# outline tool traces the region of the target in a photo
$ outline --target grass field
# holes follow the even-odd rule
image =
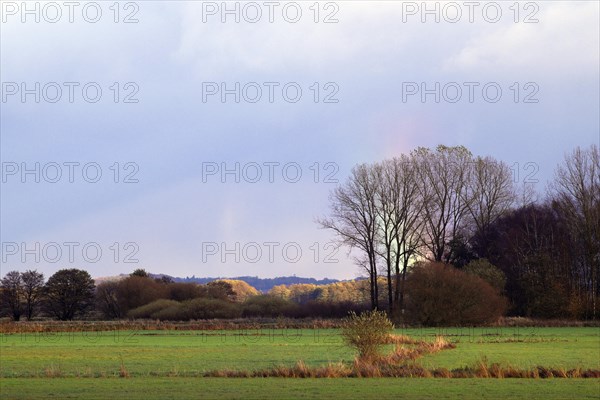
[[[0,336],[0,385],[2,398],[137,398],[173,398],[177,394],[184,398],[270,398],[372,398],[385,398],[402,394],[402,398],[521,398],[525,396],[529,398],[600,398],[600,379],[435,379],[425,378],[403,379],[393,378],[373,379],[305,379],[259,378],[249,379],[199,378],[204,372],[223,369],[252,370],[282,365],[292,365],[301,360],[311,367],[334,362],[351,362],[355,355],[343,344],[336,329],[263,329],[256,330],[220,331],[147,331],[81,332],[45,334],[17,334]],[[591,327],[565,328],[515,328],[413,329],[399,330],[395,332],[431,341],[439,333],[456,344],[457,348],[426,356],[418,361],[424,367],[453,369],[472,365],[482,360],[520,368],[540,367],[600,369],[600,329]],[[128,379],[118,377],[127,374]]]

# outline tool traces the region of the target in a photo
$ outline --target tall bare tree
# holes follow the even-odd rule
[[[439,145],[434,152],[426,148],[418,148],[413,154],[417,162],[423,197],[425,199],[423,213],[425,224],[424,245],[427,249],[427,258],[433,261],[440,261],[448,263],[452,257],[451,242],[460,233],[468,208],[470,200],[468,193],[469,172],[472,155],[464,146],[450,147]]]
[[[385,263],[387,276],[388,302],[389,310],[393,311],[396,306],[401,306],[402,289],[409,262],[417,253],[420,243],[422,220],[420,216],[423,206],[423,201],[416,173],[416,167],[413,157],[403,155],[396,158],[384,161],[374,166],[377,177],[377,210],[380,221],[378,236],[381,250],[379,254]]]
[[[564,164],[557,167],[554,181],[550,188],[554,195],[555,203],[569,222],[571,234],[580,248],[578,260],[581,266],[583,283],[587,299],[587,303],[591,305],[589,312],[595,319],[598,315],[598,298],[600,294],[600,287],[599,283],[600,275],[600,155],[598,146],[593,145],[586,149],[576,148],[572,153],[566,156]]]
[[[467,188],[464,201],[471,225],[471,236],[478,240],[475,244],[477,255],[484,258],[489,256],[489,230],[491,225],[496,222],[498,218],[510,210],[516,201],[516,191],[509,166],[490,157],[477,157],[470,165],[470,170],[468,176]]]
[[[350,176],[344,184],[334,189],[330,196],[330,216],[316,221],[323,227],[334,231],[340,243],[362,251],[366,257],[366,264],[369,274],[371,305],[374,310],[379,307],[378,303],[377,240],[377,233],[379,229],[379,222],[376,207],[376,192],[377,180],[372,168],[364,163],[353,168]]]

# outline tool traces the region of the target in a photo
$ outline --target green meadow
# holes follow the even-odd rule
[[[274,378],[202,378],[205,372],[219,370],[255,370],[283,365],[291,366],[301,359],[308,367],[340,362],[351,363],[355,354],[342,343],[338,329],[262,329],[215,331],[134,331],[4,334],[0,336],[0,378],[1,398],[129,398],[162,399],[171,396],[190,398],[386,398],[402,394],[401,398],[530,398],[600,398],[600,379],[480,379],[406,378],[332,378],[310,379]],[[401,329],[394,333],[431,341],[439,334],[456,344],[456,348],[429,355],[415,361],[424,367],[453,369],[471,366],[482,361],[520,368],[544,367],[568,369],[600,369],[600,328],[594,327],[560,328],[495,328]]]

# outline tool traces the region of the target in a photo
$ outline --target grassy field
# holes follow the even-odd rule
[[[275,398],[324,398],[328,397],[363,398],[384,398],[402,393],[402,398],[502,398],[522,398],[526,392],[528,398],[600,398],[600,379],[556,379],[539,380],[507,379],[408,379],[386,378],[377,380],[376,391],[372,379],[245,379],[199,378],[204,372],[223,369],[252,370],[282,365],[292,365],[301,360],[311,367],[333,362],[351,362],[355,355],[343,344],[336,329],[263,329],[256,330],[220,331],[195,331],[81,332],[45,334],[17,334],[0,336],[0,385],[2,398],[98,398],[115,396],[130,398],[173,398],[175,392],[184,398],[264,398],[268,394]],[[399,330],[395,332],[431,341],[439,333],[456,344],[456,348],[427,356],[417,361],[424,367],[453,369],[472,365],[482,360],[520,368],[540,367],[600,369],[600,328],[516,328],[413,329]],[[130,379],[118,378],[125,373]]]
[[[598,399],[600,382],[589,379],[506,380],[492,379],[453,379],[389,378],[355,379],[351,378],[329,379],[291,379],[269,378],[254,379],[196,378],[146,378],[120,379],[70,378],[45,380],[36,378],[26,379],[0,379],[2,399],[145,399],[252,399],[393,399],[433,399],[440,400],[459,399],[463,400],[478,399],[550,400],[557,399]]]

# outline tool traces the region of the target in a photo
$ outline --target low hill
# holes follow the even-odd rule
[[[326,278],[319,280],[312,278],[308,278],[293,276],[287,276],[271,278],[260,278],[256,276],[226,277],[194,277],[196,276],[182,278],[180,277],[174,277],[166,274],[154,273],[148,273],[151,278],[159,279],[164,277],[169,278],[174,282],[194,283],[203,284],[217,280],[237,280],[245,282],[261,292],[266,293],[275,286],[281,285],[304,284],[325,285],[333,283],[340,282],[340,280]],[[126,278],[130,274],[120,274],[119,276],[99,277],[95,278],[96,285],[108,281],[117,281]]]

